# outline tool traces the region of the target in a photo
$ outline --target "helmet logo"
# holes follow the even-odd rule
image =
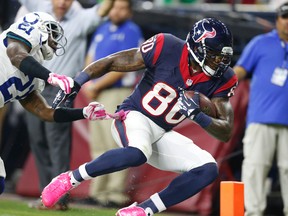
[[[28,23],[32,25],[36,25],[34,24],[38,23],[39,19],[40,18],[38,14],[34,13],[35,16],[36,16],[34,20],[27,20],[35,17],[30,16],[24,16],[23,19],[24,22],[27,23]]]
[[[213,27],[212,30],[207,30],[205,27],[205,23],[209,23],[209,21],[205,20],[202,22],[197,22],[195,25],[194,29],[194,33],[192,37],[194,41],[198,43],[203,40],[207,38],[214,38],[216,35],[216,31]]]

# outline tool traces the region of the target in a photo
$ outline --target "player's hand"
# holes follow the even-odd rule
[[[78,83],[74,81],[74,85],[72,89],[71,87],[71,92],[68,94],[66,94],[61,88],[58,92],[56,96],[53,101],[52,106],[53,109],[56,109],[63,101],[64,103],[64,107],[71,107],[73,102],[73,101],[77,95],[81,87]]]
[[[201,111],[199,106],[200,98],[199,92],[195,92],[192,98],[189,98],[185,96],[184,91],[181,91],[178,100],[178,106],[180,110],[179,111],[180,113],[193,120],[196,115]]]
[[[98,7],[97,11],[98,15],[102,17],[107,16],[109,12],[113,6],[114,2],[114,0],[103,0],[99,7]]]
[[[53,86],[60,87],[61,90],[63,90],[65,94],[70,94],[71,92],[71,88],[73,88],[74,84],[74,80],[70,77],[64,75],[60,75],[55,73],[51,73],[50,72],[49,77],[47,80],[48,83]]]
[[[91,120],[103,120],[112,119],[125,120],[127,115],[130,112],[128,111],[121,110],[113,114],[110,114],[106,112],[103,104],[99,104],[101,103],[94,101],[96,102],[93,102],[89,103],[89,105],[83,108],[83,115],[86,119]]]
[[[98,102],[90,102],[89,105],[83,108],[83,114],[86,119],[91,120],[101,120],[106,119],[106,115],[107,115],[103,104],[101,104]]]

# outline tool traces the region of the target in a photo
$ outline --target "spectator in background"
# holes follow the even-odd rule
[[[109,20],[99,26],[92,37],[92,41],[86,59],[86,63],[87,65],[99,59],[122,50],[138,47],[143,41],[141,30],[135,23],[131,21],[132,13],[132,0],[115,0],[113,7],[109,13]],[[117,106],[131,93],[136,82],[136,72],[126,73],[112,72],[96,80],[94,80],[86,84],[85,94],[89,100],[95,100],[96,98],[104,104],[107,111],[110,112],[114,112]],[[129,170],[125,170],[111,174],[102,176],[94,180],[90,184],[90,188],[89,193],[90,197],[87,201],[97,200],[102,206],[110,207],[123,206],[128,200],[125,190],[127,171]],[[90,150],[92,158],[96,158],[108,150],[117,147],[117,146],[111,134],[111,121],[98,121],[97,124],[89,124],[90,134]]]
[[[240,58],[234,68],[239,80],[244,79],[247,74],[252,76],[247,118],[247,126],[243,140],[244,148],[244,160],[242,166],[242,179],[245,185],[245,200],[246,216],[262,216],[266,207],[266,197],[265,182],[273,162],[274,156],[276,154],[284,207],[283,211],[285,216],[288,216],[288,159],[287,155],[288,151],[288,116],[287,112],[288,102],[287,98],[288,90],[288,83],[287,79],[288,73],[288,1],[277,9],[276,28],[270,32],[253,38],[245,48]]]
[[[61,23],[67,37],[66,54],[53,59],[49,62],[44,62],[44,66],[53,72],[56,71],[61,74],[74,77],[79,70],[84,66],[84,62],[86,49],[87,35],[93,32],[99,24],[103,17],[107,15],[113,4],[113,0],[104,0],[100,6],[98,5],[88,9],[83,9],[77,1],[71,0],[19,0],[24,7],[29,11],[43,11],[51,14],[57,21]],[[71,135],[71,123],[48,123],[40,120],[27,112],[27,122],[30,146],[35,159],[40,181],[40,190],[42,190],[51,180],[61,172],[69,170],[70,165]],[[47,85],[43,91],[43,95],[50,105],[58,89]],[[55,209],[64,210],[68,209],[68,197],[64,197],[55,207]],[[43,206],[40,199],[35,202],[29,204],[30,207],[41,209]]]

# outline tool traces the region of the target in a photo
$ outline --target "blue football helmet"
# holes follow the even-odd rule
[[[231,33],[229,29],[220,21],[214,18],[205,18],[195,23],[192,29],[188,34],[186,40],[189,52],[192,56],[195,61],[201,66],[204,73],[209,76],[216,77],[220,77],[227,70],[230,65],[233,53],[233,38]]]

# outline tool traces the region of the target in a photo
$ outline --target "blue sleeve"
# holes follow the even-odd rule
[[[258,37],[253,38],[246,46],[243,51],[239,59],[236,64],[238,66],[240,66],[244,68],[247,72],[248,73],[252,73],[260,57],[260,54],[259,49],[261,48],[260,41],[260,36],[256,36]]]

